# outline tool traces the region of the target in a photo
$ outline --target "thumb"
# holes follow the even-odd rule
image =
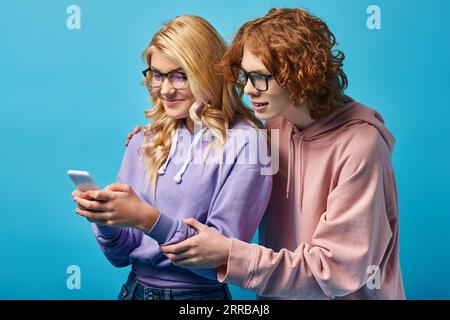
[[[202,231],[206,229],[207,227],[207,226],[201,223],[195,219],[193,218],[186,218],[188,219],[183,219],[183,222],[192,227],[198,231]]]
[[[115,183],[111,183],[113,184],[110,184],[104,189],[108,191],[124,192],[128,192],[130,188],[127,184]]]

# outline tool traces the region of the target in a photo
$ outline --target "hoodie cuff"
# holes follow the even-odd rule
[[[116,238],[120,233],[121,229],[120,227],[116,227],[100,226],[94,223],[92,223],[92,227],[93,229],[95,234],[104,239],[108,239],[108,240]]]
[[[159,245],[167,243],[171,239],[172,239],[175,232],[177,228],[178,222],[170,217],[161,212],[158,219],[150,231],[147,232],[147,235],[157,241]]]
[[[218,281],[221,282],[231,283],[239,286],[245,289],[251,279],[254,263],[256,257],[257,247],[250,243],[244,242],[240,240],[232,238],[228,261],[226,266],[218,268],[217,277]]]

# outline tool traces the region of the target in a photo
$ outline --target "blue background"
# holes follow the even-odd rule
[[[450,299],[450,221],[448,205],[450,172],[448,82],[449,78],[450,2],[445,0],[411,1],[354,0],[268,1],[108,1],[104,0],[78,1],[10,1],[1,2],[0,19],[0,98],[1,122],[0,131],[1,169],[0,198],[0,299],[115,299],[129,269],[116,269],[107,261],[99,250],[88,223],[75,214],[70,192],[74,189],[66,174],[67,169],[90,170],[99,185],[104,186],[114,180],[120,164],[126,135],[135,125],[145,123],[143,112],[150,104],[147,91],[140,84],[140,72],[144,67],[140,54],[163,22],[185,13],[203,16],[215,26],[228,42],[241,24],[250,19],[263,15],[272,7],[305,7],[328,23],[339,42],[339,48],[346,53],[345,70],[349,78],[348,94],[365,104],[378,110],[397,139],[393,160],[398,183],[401,224],[401,263],[407,297],[411,299]],[[382,30],[369,30],[366,26],[367,8],[371,3],[381,7]],[[81,7],[81,30],[69,30],[66,26],[67,6],[75,4]],[[69,290],[66,286],[68,265],[78,265],[81,269],[81,290]],[[235,299],[254,299],[254,293],[231,287]]]

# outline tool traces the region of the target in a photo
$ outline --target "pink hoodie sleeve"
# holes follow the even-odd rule
[[[302,242],[294,252],[284,249],[278,252],[265,247],[233,239],[227,267],[218,272],[219,281],[237,284],[243,288],[252,290],[261,296],[297,299],[326,299],[345,296],[358,290],[367,283],[372,274],[367,270],[371,266],[381,267],[393,235],[388,217],[389,210],[397,205],[388,203],[392,197],[385,197],[385,190],[395,185],[390,158],[390,152],[380,136],[378,140],[355,148],[343,158],[340,172],[336,173],[337,185],[329,194],[327,200],[327,210],[321,216],[310,243]]]

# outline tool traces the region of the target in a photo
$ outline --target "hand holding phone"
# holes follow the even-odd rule
[[[92,190],[96,190],[100,188],[97,185],[94,181],[90,173],[86,171],[72,170],[68,170],[67,173],[69,177],[72,181],[77,187],[78,190],[83,191]]]

